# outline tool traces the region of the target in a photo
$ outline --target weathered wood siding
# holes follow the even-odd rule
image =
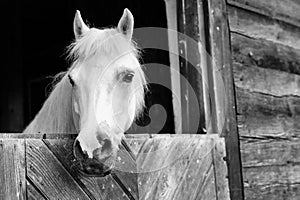
[[[300,0],[274,0],[270,1],[252,0],[228,0],[227,5],[231,34],[231,41],[238,115],[238,125],[241,142],[245,196],[246,200],[255,199],[286,199],[293,200],[300,199],[300,73]]]
[[[78,172],[78,168],[74,161],[72,150],[75,135],[56,135],[52,134],[46,135],[0,134],[0,199],[71,199],[100,199],[104,200],[108,199],[133,200],[141,199],[146,200],[171,200],[175,199],[182,200],[195,199],[212,200],[216,199],[229,200],[228,174],[225,159],[225,140],[215,135],[129,135],[122,145],[118,155],[115,169],[112,174],[105,177],[98,177],[86,176]]]

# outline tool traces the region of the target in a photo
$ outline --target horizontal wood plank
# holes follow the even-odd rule
[[[279,184],[281,183],[273,184],[273,183],[269,185],[262,185],[264,186],[258,185],[253,185],[249,186],[247,183],[244,187],[245,189],[245,200],[280,200],[299,200],[300,198],[300,192],[299,187],[300,189],[300,185],[299,183],[293,184],[295,183],[283,184]]]
[[[282,199],[289,199],[295,200],[300,198],[300,138],[291,140],[277,136],[273,137],[267,138],[256,137],[246,138],[242,137],[241,144],[241,150],[243,165],[243,170],[245,194],[246,200],[260,200],[269,199],[273,200]]]
[[[237,108],[238,114],[238,124],[239,132],[241,136],[271,136],[292,137],[298,137],[300,130],[299,119],[300,121],[300,113],[299,106],[300,102],[298,97],[288,96],[279,97],[271,96],[267,94],[258,93],[236,87]]]
[[[8,139],[6,140],[0,139],[0,184],[1,182],[0,191],[0,199],[10,200],[21,199],[19,200],[26,199],[26,188],[25,171],[26,173],[25,166],[25,145],[24,140],[12,139]]]
[[[227,2],[232,5],[238,6],[242,8],[251,10],[258,13],[271,17],[271,18],[281,20],[295,25],[300,27],[300,12],[299,14],[300,6],[300,2],[296,0],[273,0],[269,1],[253,0],[228,0]]]
[[[276,43],[263,39],[250,38],[244,35],[240,34],[232,33],[231,36],[232,54],[232,58],[235,63],[239,63],[249,67],[253,66],[262,68],[271,69],[277,70],[294,74],[300,75],[300,50],[280,44]]]
[[[267,139],[258,138],[254,142],[253,138],[249,139],[243,137],[241,144],[241,150],[243,166],[244,168],[259,167],[265,167],[274,165],[275,166],[282,166],[287,165],[300,164],[300,139],[296,140],[284,140],[280,137]]]
[[[234,72],[235,84],[237,87],[245,89],[254,92],[266,94],[273,96],[279,97],[283,96],[300,97],[300,75],[291,74],[286,72],[281,72],[277,70],[267,69],[262,68],[254,66],[247,66],[240,63],[234,62]]]
[[[260,190],[267,190],[271,188],[272,187],[280,185],[284,185],[288,186],[289,185],[292,187],[296,185],[299,185],[300,181],[300,165],[293,165],[275,166],[271,165],[273,166],[255,167],[247,168],[243,168],[244,182],[246,187],[255,189],[260,188]],[[280,196],[277,195],[276,199],[285,199]],[[294,191],[297,193],[298,200],[299,199],[299,190],[298,192]],[[287,190],[286,190],[287,193],[289,191]]]
[[[232,32],[236,32],[245,35],[249,37],[266,39],[267,40],[292,47],[296,49],[300,49],[300,27],[295,26],[293,25],[278,21],[260,14],[234,6],[228,5],[228,12],[230,28]]]

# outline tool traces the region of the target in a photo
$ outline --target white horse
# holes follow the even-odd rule
[[[68,71],[60,74],[61,80],[57,83],[52,92],[35,118],[24,131],[26,133],[79,133],[74,143],[74,155],[80,162],[81,170],[88,174],[93,174],[95,173],[105,175],[114,167],[116,155],[125,131],[130,127],[134,120],[142,110],[144,106],[144,95],[146,83],[144,74],[138,60],[139,54],[135,44],[132,40],[132,36],[134,24],[134,18],[129,10],[125,9],[117,27],[112,29],[105,29],[89,28],[82,19],[79,11],[77,11],[74,20],[74,25],[75,41],[70,45],[69,52],[69,58],[72,59],[72,65]]]

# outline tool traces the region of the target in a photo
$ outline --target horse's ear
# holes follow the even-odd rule
[[[122,16],[118,24],[118,28],[117,26],[118,31],[122,33],[130,40],[131,40],[133,32],[134,23],[134,19],[132,13],[128,10],[130,9],[125,8]]]
[[[88,26],[85,24],[81,17],[80,11],[78,10],[77,9],[75,16],[73,24],[75,38],[78,39],[85,33],[90,30],[89,29]]]

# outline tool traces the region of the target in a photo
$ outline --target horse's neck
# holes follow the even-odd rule
[[[42,108],[39,112],[34,119],[25,130],[24,133],[76,133],[76,129],[74,123],[78,123],[73,120],[72,105],[72,86],[68,81],[66,77],[63,77],[61,81],[57,84],[55,88],[52,92],[49,97],[45,102]]]

